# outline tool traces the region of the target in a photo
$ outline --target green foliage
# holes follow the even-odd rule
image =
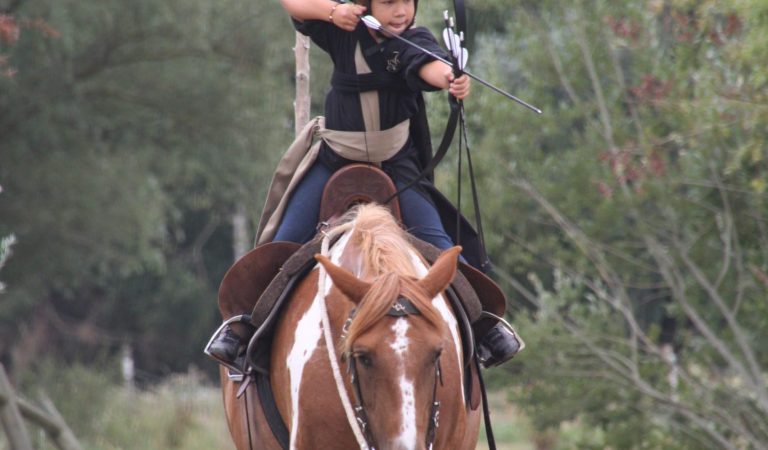
[[[64,339],[61,356],[84,360],[116,350],[121,342],[134,342],[144,368],[160,374],[186,368],[192,360],[203,364],[200,347],[216,322],[215,293],[219,281],[233,259],[230,217],[244,205],[247,217],[256,218],[275,161],[292,137],[289,79],[293,73],[290,23],[281,9],[262,3],[181,1],[163,2],[46,2],[23,0],[14,11],[15,22],[39,25],[22,28],[18,40],[2,48],[17,71],[14,77],[0,77],[0,177],[6,192],[0,200],[0,236],[14,232],[18,240],[16,255],[3,272],[10,285],[0,309],[0,353],[7,357],[18,347],[36,351],[21,331],[36,323],[49,334],[79,335],[79,340]],[[33,355],[15,358],[20,370]],[[100,331],[96,334],[77,331],[85,327]]]
[[[466,105],[470,121],[470,140],[484,213],[486,237],[499,279],[509,280],[514,321],[529,347],[517,360],[492,377],[495,385],[510,384],[510,395],[530,414],[534,427],[566,448],[721,448],[729,445],[758,447],[768,439],[761,424],[768,416],[765,341],[768,245],[764,187],[768,179],[764,155],[768,133],[765,126],[768,87],[761,64],[766,32],[765,7],[760,2],[678,2],[662,0],[648,3],[585,1],[564,6],[556,2],[477,2],[471,11],[478,14],[470,60],[471,70],[545,110],[539,117],[475,84]],[[575,440],[563,426],[592,430]],[[455,181],[441,178],[454,196]]]
[[[231,446],[231,440],[226,425],[219,389],[204,386],[196,376],[173,376],[152,391],[140,392],[117,388],[113,388],[113,397],[110,406],[97,423],[98,432],[88,438],[90,449],[196,449],[225,448]]]
[[[37,394],[42,394],[50,398],[68,425],[77,436],[91,436],[98,432],[97,422],[113,400],[109,397],[117,384],[119,374],[115,371],[113,367],[103,363],[86,366],[79,364],[65,366],[51,358],[39,361],[35,366],[34,376],[29,372],[20,381],[18,392],[30,398],[35,398]]]
[[[190,373],[169,377],[162,382],[143,389],[120,385],[117,381],[117,375],[110,365],[84,366],[78,365],[64,366],[49,360],[37,365],[35,376],[23,381],[20,392],[34,392],[40,390],[52,399],[57,408],[82,445],[84,449],[138,449],[182,449],[187,450],[219,448],[227,448],[232,446],[226,423],[219,389],[204,382],[200,374]],[[39,434],[36,449],[54,449],[53,443]]]

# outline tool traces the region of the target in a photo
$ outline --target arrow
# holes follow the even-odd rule
[[[444,63],[450,67],[454,67],[451,63],[445,59],[431,51],[387,29],[374,17],[370,15],[367,15],[360,18],[368,28],[386,33],[386,34],[404,42],[413,47]],[[541,110],[533,106],[513,95],[499,88],[477,76],[467,71],[463,70],[461,71],[485,86],[506,97],[518,103],[539,114],[543,114]]]

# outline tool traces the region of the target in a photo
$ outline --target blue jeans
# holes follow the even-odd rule
[[[323,189],[333,172],[320,162],[315,162],[294,191],[289,201],[274,240],[306,243],[314,237],[319,216],[320,205]],[[409,189],[400,194],[399,200],[403,222],[410,233],[442,250],[448,249],[454,245],[444,228],[434,205],[415,190]],[[406,184],[399,182],[395,184],[399,190]]]

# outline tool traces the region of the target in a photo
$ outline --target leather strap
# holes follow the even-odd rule
[[[257,388],[257,392],[265,417],[272,432],[282,449],[288,450],[289,446],[290,438],[289,432],[281,415],[276,405],[270,381],[268,376],[257,371],[255,375],[255,381]]]
[[[483,414],[487,441],[489,450],[496,450],[495,438],[493,434],[492,425],[490,417],[490,409],[487,396],[487,392],[479,364],[478,358],[475,358],[475,362],[477,370],[477,375],[479,380],[483,406]]]
[[[432,158],[417,177],[411,180],[401,189],[391,196],[394,197],[398,196],[403,192],[409,189],[425,178],[431,178],[434,170],[444,157],[449,149],[455,133],[459,119],[460,113],[459,105],[455,98],[449,96],[450,115],[440,145]]]

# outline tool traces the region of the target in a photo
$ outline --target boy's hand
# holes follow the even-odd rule
[[[465,74],[462,74],[459,78],[455,78],[452,71],[446,74],[449,85],[448,91],[452,95],[458,99],[462,100],[469,95],[471,82],[469,77]]]
[[[329,18],[331,22],[339,28],[349,32],[354,31],[358,24],[361,16],[365,13],[366,9],[364,6],[350,3],[343,3],[336,6]]]

